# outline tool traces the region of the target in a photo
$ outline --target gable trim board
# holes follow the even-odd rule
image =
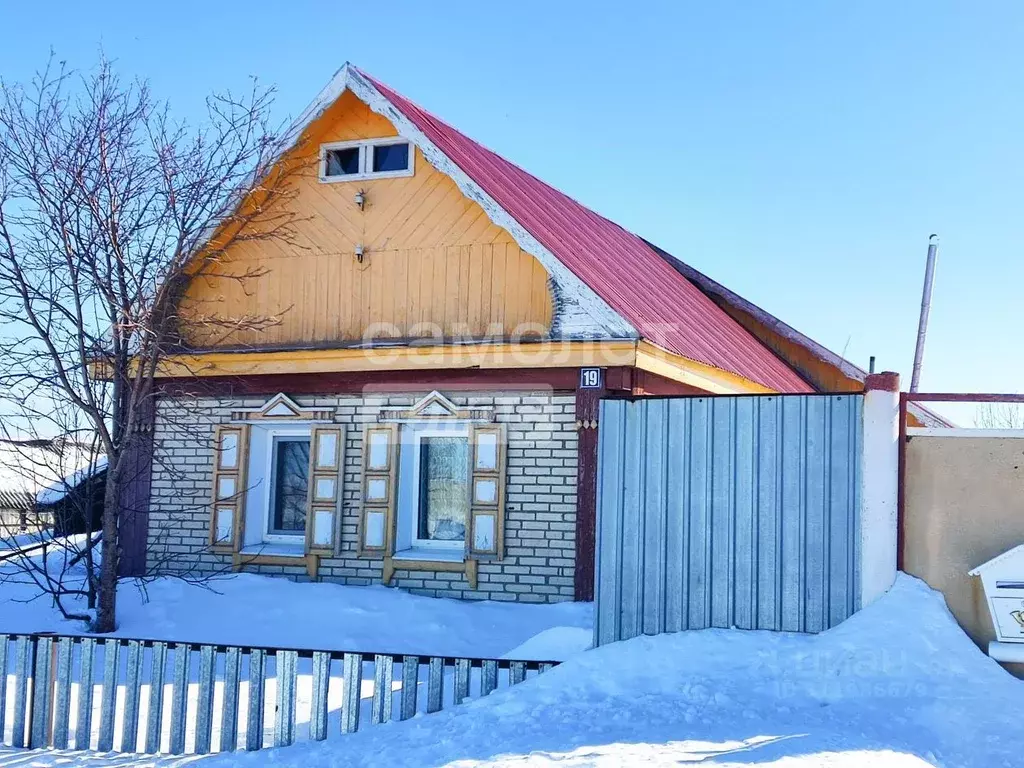
[[[411,142],[431,165],[450,177],[466,198],[479,204],[490,221],[503,229],[547,271],[555,310],[551,325],[551,337],[566,339],[642,339],[681,357],[739,376],[776,392],[810,392],[815,390],[781,358],[665,262],[645,241],[592,211],[475,142],[360,70],[346,63],[287,132],[280,158],[293,149],[304,134],[346,90],[392,123],[399,136]]]
[[[777,391],[763,385],[732,373],[670,353],[646,341],[642,341],[637,344],[635,367],[664,378],[682,383],[712,394],[725,394],[754,393],[767,394]]]

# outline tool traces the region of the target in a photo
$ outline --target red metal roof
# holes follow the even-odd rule
[[[813,388],[785,363],[663,259],[644,240],[594,212],[456,130],[366,73],[361,72],[391,104],[431,140],[438,148],[572,272],[637,329],[643,338],[669,351],[739,375],[780,392],[814,392]]]

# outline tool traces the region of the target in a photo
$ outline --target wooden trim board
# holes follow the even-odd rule
[[[461,561],[447,561],[419,560],[385,557],[383,565],[382,583],[389,586],[397,570],[418,571],[451,572],[461,572],[466,574],[470,589],[476,590],[478,583],[478,563],[474,558]]]
[[[327,349],[317,350],[210,352],[169,356],[161,363],[159,377],[163,379],[237,376],[316,374],[346,372],[378,372],[451,369],[497,370],[578,368],[582,367],[635,368],[715,394],[747,394],[772,393],[771,389],[736,374],[671,353],[645,341],[611,340],[607,341],[550,341],[531,343],[493,343],[454,345]]]
[[[314,580],[318,578],[319,561],[320,557],[315,554],[308,554],[301,556],[261,554],[245,554],[237,552],[232,555],[232,570],[238,572],[248,565],[267,565],[289,567],[304,566],[310,578]]]

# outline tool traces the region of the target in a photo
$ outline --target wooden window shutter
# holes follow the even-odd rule
[[[392,554],[394,543],[394,524],[397,496],[398,424],[370,424],[364,428],[363,443],[361,509],[359,536],[359,554],[365,556]]]
[[[210,545],[215,551],[228,552],[238,552],[243,535],[245,488],[248,441],[248,427],[244,425],[227,425],[216,427],[214,435],[213,468],[213,479],[210,526]]]
[[[501,560],[504,552],[504,533],[506,441],[506,429],[504,424],[476,425],[470,427],[470,512],[471,522],[469,535],[467,539],[467,553],[469,557],[484,560]]]
[[[343,484],[345,435],[344,427],[340,425],[316,426],[312,429],[309,466],[309,486],[306,529],[306,551],[311,554],[332,555],[335,550],[337,533],[340,527],[339,522]]]

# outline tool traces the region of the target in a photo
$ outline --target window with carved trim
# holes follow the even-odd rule
[[[381,423],[366,425],[364,436],[364,485],[360,548],[363,555],[380,554],[400,560],[455,562],[471,559],[499,559],[503,553],[504,512],[505,426],[493,423],[491,412],[460,409],[438,393],[433,393],[407,410],[384,411]]]
[[[214,550],[227,552],[286,555],[326,554],[334,551],[341,496],[344,440],[344,427],[331,421],[332,413],[303,409],[282,394],[274,397],[261,408],[235,411],[231,424],[218,426],[215,436],[214,482],[210,540]]]

